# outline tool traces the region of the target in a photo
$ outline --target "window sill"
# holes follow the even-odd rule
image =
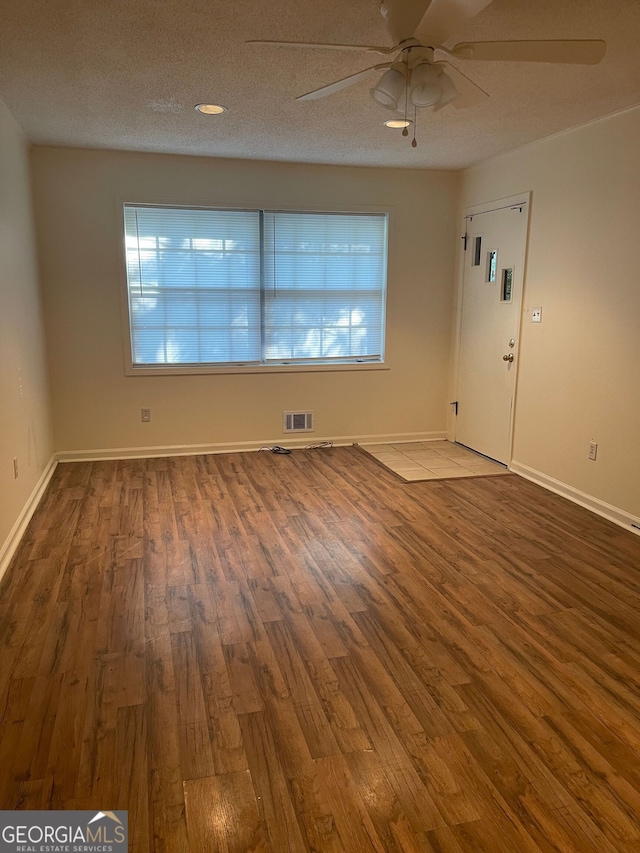
[[[178,375],[255,374],[304,373],[344,372],[377,371],[387,371],[391,368],[384,362],[371,362],[355,363],[348,363],[318,364],[236,365],[210,366],[187,365],[171,367],[164,365],[139,367],[128,365],[125,372],[127,376],[174,376]]]

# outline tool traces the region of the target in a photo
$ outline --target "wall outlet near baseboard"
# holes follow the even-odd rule
[[[598,443],[592,440],[589,445],[589,450],[588,459],[592,461],[596,461],[597,457]]]
[[[147,423],[151,421],[151,409],[149,408],[141,408],[141,421],[145,423]]]

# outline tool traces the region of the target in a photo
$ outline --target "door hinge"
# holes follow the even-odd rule
[[[458,412],[458,401],[453,401],[449,404],[453,406],[454,406],[454,415],[457,416]]]
[[[464,241],[464,251],[468,250],[467,249],[468,235],[466,232],[462,237],[461,239]]]

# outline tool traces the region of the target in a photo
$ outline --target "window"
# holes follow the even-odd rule
[[[481,261],[481,252],[482,236],[476,236],[474,239],[474,250],[472,262],[472,266],[479,266]]]
[[[321,213],[199,209],[125,205],[125,233],[132,367],[317,364],[383,361],[387,231],[387,214]]]

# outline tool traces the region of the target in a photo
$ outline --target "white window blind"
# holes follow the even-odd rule
[[[346,214],[194,209],[125,205],[125,228],[131,347],[133,366],[286,363],[381,360],[383,351],[387,229],[385,214]]]
[[[261,356],[260,329],[260,245],[258,212],[136,207],[126,205],[125,220],[132,354],[133,364],[180,364],[257,362]]]
[[[382,215],[270,212],[264,213],[265,304],[265,361],[353,359],[380,359],[382,354],[386,263],[386,217]]]

